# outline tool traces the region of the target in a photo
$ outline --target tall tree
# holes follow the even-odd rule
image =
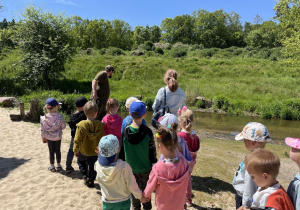
[[[73,37],[70,36],[70,19],[61,14],[57,15],[45,11],[40,8],[36,8],[31,5],[26,7],[23,13],[24,19],[19,22],[18,27],[18,31],[19,45],[23,53],[23,58],[22,63],[25,68],[22,78],[31,86],[46,85],[50,85],[51,80],[57,77],[59,73],[65,70],[64,65],[67,59],[71,56],[74,51],[73,44]]]
[[[280,32],[282,37],[281,41],[284,47],[283,55],[285,55],[288,59],[288,63],[295,67],[299,68],[298,67],[300,63],[300,50],[299,46],[300,42],[300,34],[299,36],[300,28],[300,0],[278,0],[274,8],[276,12],[277,18],[279,21]]]

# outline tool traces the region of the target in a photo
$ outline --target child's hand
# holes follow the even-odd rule
[[[147,198],[143,196],[140,200],[141,203],[144,203],[150,201],[150,198]]]
[[[75,154],[74,152],[75,157],[77,157],[78,159],[79,153],[80,152],[76,152]]]
[[[42,141],[43,143],[47,143],[47,139],[44,137],[42,137]]]
[[[98,154],[96,155],[99,155],[99,148],[97,147],[98,148],[94,151]]]

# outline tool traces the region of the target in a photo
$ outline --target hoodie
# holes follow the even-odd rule
[[[59,113],[55,112],[51,113],[49,113],[44,116],[41,116],[40,119],[41,132],[41,136],[47,139],[47,140],[56,141],[61,140],[62,136],[62,130],[66,128],[66,125],[64,117]]]
[[[76,112],[70,115],[69,122],[68,121],[69,126],[71,129],[71,137],[73,137],[74,138],[76,131],[77,126],[76,126],[80,121],[85,120],[87,119],[85,113],[84,115],[84,111],[78,111],[80,112]]]
[[[102,136],[103,137],[104,136],[104,132],[103,125],[100,121],[96,120],[82,120],[84,121],[80,121],[77,125],[77,128],[74,140],[74,145],[73,149],[74,153],[80,152],[81,153],[86,156],[96,156],[97,154],[95,151]]]
[[[127,117],[123,119],[121,130],[121,134],[125,128],[129,125],[132,124],[133,121],[132,116],[128,115]],[[142,121],[142,125],[143,123],[146,127],[147,125],[145,119],[143,119]]]
[[[128,163],[119,159],[114,164],[107,166],[101,166],[97,160],[96,165],[97,176],[96,179],[100,185],[101,188],[102,200],[106,202],[120,202],[129,199],[131,193],[138,199],[142,198],[142,193],[137,184],[135,178],[132,173],[132,170]]]
[[[122,121],[123,121],[122,117],[117,114],[112,115],[108,114],[107,115],[106,114],[102,120],[102,123],[104,123],[104,127],[105,135],[111,134],[116,136],[120,142],[121,135],[121,131]]]
[[[155,203],[158,210],[168,209],[177,210],[182,210],[184,206],[186,197],[186,193],[189,177],[189,167],[188,163],[185,158],[181,155],[179,155],[179,161],[176,163],[165,163],[161,160],[154,165],[150,174],[146,189],[144,191],[144,195],[147,199],[151,197],[151,193],[155,190]]]
[[[152,130],[141,123],[140,127],[127,126],[125,130],[123,131],[120,143],[121,150],[120,151],[119,157],[130,165],[134,174],[143,173],[151,170],[152,164],[157,163],[156,153],[156,149],[154,140]]]

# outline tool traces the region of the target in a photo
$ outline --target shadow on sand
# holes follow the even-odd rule
[[[2,179],[6,177],[11,171],[17,168],[21,165],[25,163],[31,159],[26,160],[26,159],[8,158],[6,158],[0,157],[0,179]]]

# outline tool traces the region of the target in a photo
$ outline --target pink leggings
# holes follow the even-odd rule
[[[194,161],[190,162],[190,170],[188,183],[187,188],[186,196],[186,200],[190,202],[192,201],[192,185],[191,176],[193,169],[193,168],[196,163],[197,153],[195,152],[196,153],[191,152],[191,157],[192,155],[193,160]]]

